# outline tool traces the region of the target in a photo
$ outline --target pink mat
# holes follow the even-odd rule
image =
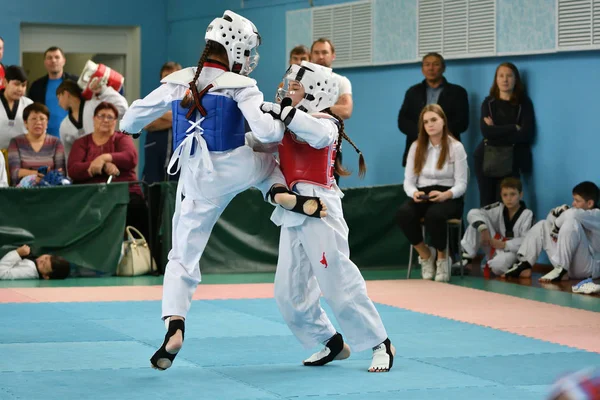
[[[485,326],[546,341],[600,353],[600,313],[576,309],[469,288],[422,280],[400,281],[367,281],[369,294],[373,301],[380,303],[459,321]]]
[[[27,302],[85,302],[162,300],[162,286],[116,286],[114,287],[85,287],[35,288],[8,288],[0,289],[0,303]],[[260,298],[273,298],[273,284],[229,284],[227,285],[200,285],[193,297],[194,300],[229,299]]]

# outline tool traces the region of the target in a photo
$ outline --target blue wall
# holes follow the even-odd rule
[[[158,75],[161,65],[166,61],[167,47],[167,23],[165,10],[166,4],[164,0],[106,0],[101,2],[86,0],[0,0],[0,35],[5,39],[5,49],[3,61],[4,65],[18,64],[20,57],[19,40],[21,23],[68,25],[134,26],[141,26],[141,51],[142,55],[141,88],[142,96],[154,89],[158,81]],[[60,43],[55,44],[60,47]]]
[[[142,95],[146,94],[157,86],[157,71],[167,58],[188,65],[195,65],[203,46],[205,29],[209,22],[228,8],[240,13],[255,22],[263,37],[260,63],[253,76],[265,93],[267,100],[271,98],[287,65],[286,42],[286,11],[308,8],[308,1],[288,0],[244,0],[246,8],[240,9],[240,0],[190,2],[182,0],[132,0],[125,2],[106,0],[102,8],[89,0],[47,1],[24,0],[19,2],[0,0],[1,18],[0,35],[6,39],[4,63],[11,64],[19,61],[19,32],[21,23],[118,25],[141,26],[142,48]],[[570,190],[578,181],[599,179],[591,149],[600,149],[600,138],[592,115],[584,110],[591,105],[595,111],[596,95],[600,90],[600,59],[598,51],[449,61],[446,76],[451,81],[462,85],[470,92],[471,112],[471,129],[462,137],[470,154],[480,139],[478,127],[479,107],[490,86],[496,65],[503,61],[515,62],[523,74],[537,113],[538,136],[534,149],[534,175],[530,185],[537,194],[529,203],[542,216],[552,205],[570,201]],[[404,148],[404,137],[397,129],[396,119],[406,88],[422,79],[419,65],[414,63],[394,66],[346,69],[339,71],[352,81],[355,106],[354,116],[347,122],[347,130],[364,153],[369,167],[367,177],[361,181],[355,176],[342,180],[343,187],[397,184],[403,181],[401,158]],[[467,207],[477,205],[477,188],[472,175]],[[346,165],[356,170],[356,157],[349,146],[345,147]],[[545,33],[537,39],[539,50],[549,44]],[[315,6],[335,4],[345,1],[315,0]],[[513,3],[499,0],[499,11]],[[499,32],[499,51],[501,38],[509,37],[505,31]],[[554,0],[534,0],[540,4],[551,4]],[[415,0],[401,0],[407,4]]]
[[[600,88],[600,58],[597,51],[576,53],[491,59],[448,61],[446,76],[450,81],[464,86],[469,93],[471,119],[469,131],[461,136],[470,155],[481,139],[479,128],[480,106],[491,85],[496,67],[500,61],[513,61],[521,70],[536,111],[537,136],[534,148],[534,172],[530,187],[526,189],[526,198],[539,216],[544,216],[548,209],[557,204],[570,203],[570,190],[577,183],[584,180],[591,180],[600,183],[596,159],[591,152],[600,147],[600,137],[596,124],[590,122],[586,108],[596,108],[596,94]],[[397,116],[406,89],[422,78],[419,65],[404,65],[391,67],[355,69],[344,71],[353,84],[355,111],[353,117],[347,124],[350,135],[359,143],[370,164],[370,171],[364,183],[368,185],[401,183],[403,174],[401,156],[404,149],[404,137],[396,127]],[[472,207],[478,204],[477,186],[472,172],[466,206]],[[354,178],[349,178],[346,185],[353,186],[360,183]],[[533,199],[531,192],[538,194]]]
[[[560,203],[570,203],[570,190],[577,183],[584,180],[600,181],[591,149],[600,149],[600,136],[593,118],[584,108],[595,110],[600,89],[600,59],[598,51],[519,56],[448,61],[446,76],[450,81],[464,86],[470,94],[471,112],[471,127],[463,136],[467,150],[470,155],[481,138],[479,123],[480,105],[489,90],[496,66],[503,61],[512,61],[520,68],[536,110],[537,138],[534,148],[534,175],[526,190],[526,199],[539,216],[544,216],[549,208]],[[341,181],[344,187],[396,184],[403,182],[403,170],[401,163],[405,137],[397,129],[397,115],[407,88],[423,79],[419,65],[415,63],[394,66],[357,68],[338,70],[352,81],[355,108],[353,116],[347,123],[347,131],[364,153],[370,171],[362,182],[355,175]],[[168,9],[187,7],[186,11],[169,13],[168,56],[188,65],[195,65],[201,50],[204,29],[210,21],[228,7],[252,20],[257,26],[263,37],[260,63],[253,75],[267,98],[271,98],[287,65],[286,42],[286,11],[307,8],[308,1],[281,0],[277,1],[245,0],[246,8],[241,10],[239,1],[224,1],[221,5],[210,4],[196,5],[180,0],[170,0]],[[472,172],[466,207],[472,207],[478,204],[477,186]],[[356,170],[357,159],[350,146],[346,146],[344,153],[346,165]],[[315,1],[315,6],[335,4],[344,1]],[[546,46],[544,35],[536,40],[538,50]],[[551,0],[536,0],[537,3],[550,4]],[[499,6],[506,7],[508,3],[502,0]],[[507,37],[512,36],[500,32],[498,36]]]

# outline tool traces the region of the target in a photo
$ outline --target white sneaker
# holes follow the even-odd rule
[[[436,262],[436,268],[435,281],[440,282],[449,282],[450,278],[450,269],[448,265],[452,263],[452,259],[450,258],[440,260],[439,258]]]
[[[574,293],[589,294],[600,293],[600,284],[595,284],[592,279],[593,278],[589,278],[580,282],[576,285],[572,286],[572,290]]]
[[[433,279],[435,272],[435,267],[436,251],[433,247],[429,247],[429,249],[431,254],[428,260],[424,260],[419,256],[418,261],[421,266],[422,279],[429,280]]]
[[[467,253],[463,251],[462,256],[462,267],[466,267],[469,264],[473,262],[473,260],[474,256],[471,256]],[[460,268],[461,266],[461,260],[458,260],[452,264],[452,268]]]

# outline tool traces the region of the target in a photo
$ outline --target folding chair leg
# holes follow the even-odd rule
[[[446,258],[448,267],[447,268],[448,274],[449,272],[449,277],[451,277],[451,272],[452,268],[451,264],[450,249],[449,245],[450,239],[449,237],[450,233],[450,227],[448,223],[446,223]]]
[[[414,250],[414,246],[410,245],[409,254],[409,261],[407,275],[407,279],[410,279],[411,269],[412,269],[413,255],[413,251],[415,251],[417,250]],[[423,240],[425,240],[425,226],[423,225],[422,224],[421,228]]]
[[[465,277],[464,276],[464,269],[462,253],[461,245],[462,235],[462,220],[458,228],[459,232],[458,239],[458,247],[460,267],[461,274],[461,278]]]
[[[412,268],[412,256],[413,248],[411,244],[408,251],[409,252],[408,261],[408,272],[406,275],[406,279],[410,279],[410,271]]]

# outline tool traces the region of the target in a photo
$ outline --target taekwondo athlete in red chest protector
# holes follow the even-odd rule
[[[350,175],[334,157],[343,137],[359,152],[360,176],[366,171],[362,155],[351,140],[345,135],[343,121],[329,111],[339,90],[330,68],[303,61],[300,66],[292,64],[286,73],[279,97],[283,99],[281,104],[264,103],[260,109],[282,122],[269,141],[281,143],[278,148],[281,168],[289,187],[301,195],[319,197],[327,206],[327,216],[321,219],[309,218],[283,210],[274,210],[272,221],[281,228],[278,263],[275,280],[275,298],[282,315],[292,332],[307,349],[324,343],[324,348],[303,361],[305,366],[319,366],[349,357],[350,350],[359,351],[373,348],[373,358],[368,372],[388,372],[392,367],[395,350],[389,339],[379,314],[367,294],[365,282],[357,267],[349,258],[348,227],[344,219],[341,201],[343,194],[336,184],[333,175],[334,170],[341,175]],[[321,293],[330,306],[348,342],[337,332],[320,304]]]

